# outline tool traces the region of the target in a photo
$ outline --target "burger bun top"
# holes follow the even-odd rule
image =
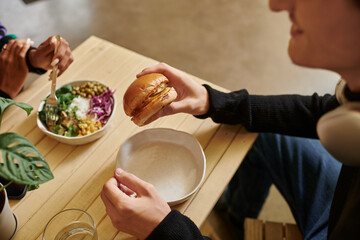
[[[157,92],[159,87],[163,84],[167,84],[169,81],[163,74],[159,73],[151,73],[142,76],[133,81],[126,91],[123,98],[123,104],[125,113],[129,116],[133,116],[136,109],[143,104],[146,100],[150,96],[156,92]]]

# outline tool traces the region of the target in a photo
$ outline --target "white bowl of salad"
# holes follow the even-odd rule
[[[76,81],[60,86],[56,91],[56,95],[58,99],[58,116],[56,125],[49,128],[46,124],[45,109],[45,102],[46,98],[42,101],[38,109],[37,125],[46,135],[59,141],[60,142],[73,145],[82,145],[93,141],[103,136],[106,132],[115,114],[116,102],[114,95],[114,91],[100,82],[88,80],[90,81]]]

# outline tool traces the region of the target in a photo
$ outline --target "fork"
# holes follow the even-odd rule
[[[57,116],[58,110],[58,102],[57,98],[55,94],[56,84],[56,79],[57,75],[56,68],[54,65],[52,71],[49,76],[52,81],[51,88],[51,92],[48,98],[46,99],[45,104],[46,125],[50,128],[56,125],[56,123],[58,119],[58,114]],[[56,53],[61,40],[59,35],[56,35],[56,43],[54,53]]]

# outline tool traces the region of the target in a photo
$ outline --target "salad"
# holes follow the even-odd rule
[[[97,82],[88,81],[83,83],[79,86],[73,86],[70,84],[64,86],[56,90],[55,94],[58,100],[58,116],[56,125],[51,128],[47,127],[48,130],[56,134],[71,137],[85,136],[91,134],[96,131],[101,129],[105,125],[109,119],[113,110],[114,104],[113,92],[107,87]],[[42,123],[46,126],[46,122],[45,103],[43,108],[39,113],[39,117]]]

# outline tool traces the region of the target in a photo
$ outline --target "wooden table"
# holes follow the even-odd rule
[[[6,111],[1,128],[2,132],[10,131],[20,133],[30,140],[47,160],[55,177],[52,181],[42,184],[39,189],[27,193],[23,200],[11,200],[10,205],[20,220],[18,232],[14,240],[23,240],[42,239],[42,232],[48,220],[59,211],[69,208],[79,208],[85,210],[91,214],[97,225],[99,239],[133,239],[133,237],[118,231],[113,227],[100,197],[100,193],[103,185],[114,173],[116,155],[121,145],[129,136],[146,128],[163,127],[176,129],[190,133],[197,138],[204,150],[207,161],[206,176],[201,188],[187,201],[174,207],[190,218],[200,227],[210,212],[258,134],[247,132],[241,125],[235,126],[216,124],[210,119],[201,120],[187,114],[178,114],[160,119],[145,127],[140,128],[131,122],[129,117],[125,116],[122,105],[122,97],[128,85],[135,79],[135,75],[148,66],[154,65],[158,62],[101,39],[92,36],[73,51],[75,61],[63,75],[58,79],[59,84],[77,80],[96,80],[102,82],[116,90],[117,105],[116,114],[111,126],[111,130],[105,136],[94,142],[80,146],[66,145],[48,137],[39,130],[36,124],[36,112],[41,101],[50,90],[50,82],[48,82],[48,74],[41,76],[14,100],[28,103],[34,107],[32,114],[27,118],[24,111],[15,107],[11,107]],[[200,83],[207,83],[216,88],[221,88],[195,77]]]

